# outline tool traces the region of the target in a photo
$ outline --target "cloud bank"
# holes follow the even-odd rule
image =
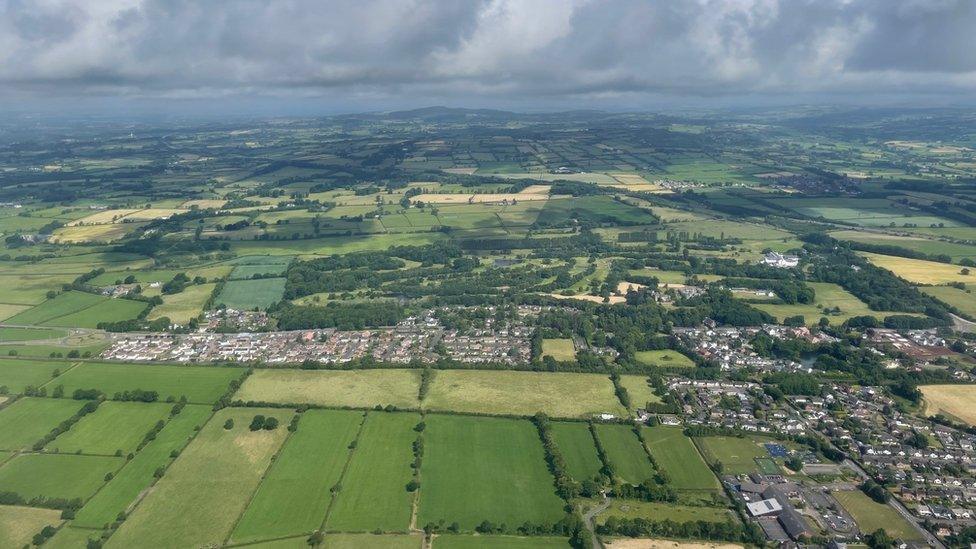
[[[246,0],[203,2],[189,0],[0,0],[0,94],[32,99],[84,97],[171,98],[272,97],[427,104],[452,100],[531,104],[586,102],[638,102],[647,97],[712,98],[754,94],[777,96],[816,94],[846,96],[950,94],[966,99],[976,94],[976,0],[422,0]]]

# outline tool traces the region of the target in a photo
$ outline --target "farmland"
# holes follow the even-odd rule
[[[17,450],[28,447],[39,440],[59,424],[73,415],[83,406],[81,402],[27,397],[21,399],[0,410],[0,448],[7,450]]]
[[[123,455],[133,452],[146,434],[157,422],[163,420],[172,406],[162,403],[106,402],[99,406],[98,410],[82,418],[71,430],[52,441],[47,447],[59,452],[109,455],[118,452]]]
[[[49,381],[55,374],[68,368],[69,364],[57,361],[6,359],[0,359],[0,386],[6,386],[11,393],[22,393],[27,386],[38,387]]]
[[[263,309],[280,300],[284,290],[285,278],[265,278],[264,279],[234,280],[227,282],[222,291],[217,297],[217,303],[225,305],[229,308],[240,309],[250,309],[254,308]]]
[[[920,535],[916,529],[903,518],[891,507],[877,503],[861,492],[856,491],[839,491],[832,494],[850,514],[854,517],[863,532],[873,532],[881,527],[891,535],[908,540],[920,540]]]
[[[0,467],[0,491],[12,492],[26,499],[38,497],[73,499],[78,498],[85,499],[93,495],[104,482],[107,474],[116,472],[124,463],[124,457],[57,454],[21,454]]]
[[[177,400],[184,396],[192,403],[212,403],[227,390],[230,381],[239,378],[243,370],[237,368],[146,365],[133,366],[124,364],[103,362],[85,362],[61,375],[56,381],[68,395],[79,389],[96,389],[110,396],[122,391],[131,391],[139,389],[157,391],[161,399],[172,397]]]
[[[572,339],[544,339],[542,345],[542,352],[543,356],[549,356],[558,361],[571,361],[575,360],[575,348]]]
[[[768,458],[768,454],[759,443],[749,438],[719,437],[706,437],[698,439],[706,459],[722,463],[724,472],[731,474],[747,474],[758,470],[758,466],[755,460],[759,458]]]
[[[951,418],[955,418],[969,424],[976,424],[976,393],[972,385],[927,385],[920,387],[925,400],[925,410],[928,415],[944,414]]]
[[[890,270],[896,275],[910,282],[921,284],[943,284],[949,282],[968,282],[972,281],[972,275],[963,274],[962,269],[958,266],[930,261],[868,253],[861,254],[878,267]]]
[[[369,408],[378,405],[391,405],[408,408],[417,406],[417,397],[419,386],[419,375],[416,371],[402,370],[327,371],[281,370],[259,370],[249,377],[234,398],[245,401],[251,400],[268,402]]]
[[[720,487],[717,480],[701,457],[692,441],[686,436],[680,428],[661,426],[642,429],[648,449],[658,466],[668,474],[674,487],[679,490],[717,491]]]
[[[552,425],[553,435],[556,443],[567,464],[568,473],[575,479],[580,481],[593,478],[599,474],[602,464],[599,458],[591,432],[587,424],[574,422],[554,422]]]
[[[633,484],[638,484],[654,476],[654,470],[646,452],[631,427],[623,425],[598,425],[596,429],[596,435],[608,457],[615,476],[626,482]]]

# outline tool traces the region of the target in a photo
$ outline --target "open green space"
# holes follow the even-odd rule
[[[892,538],[913,541],[923,541],[922,535],[896,511],[891,506],[877,503],[858,489],[849,491],[836,491],[831,494],[851,515],[863,533],[872,533],[878,529],[884,529]]]
[[[355,440],[363,419],[363,412],[334,410],[309,410],[301,414],[297,430],[290,436],[262,482],[230,538],[237,543],[310,533],[321,526],[332,498],[331,490],[339,481],[350,452],[349,446]]]
[[[769,313],[781,321],[786,317],[802,315],[808,325],[816,324],[821,317],[826,317],[834,325],[840,324],[853,316],[873,316],[879,318],[893,314],[904,314],[871,310],[866,304],[848,292],[838,285],[830,283],[805,282],[816,291],[814,303],[806,304],[752,303],[751,306]],[[835,308],[839,309],[839,313],[833,312]],[[825,309],[832,311],[825,314]]]
[[[221,545],[231,531],[277,451],[287,436],[287,428],[292,412],[284,410],[255,408],[239,409],[226,408],[216,413],[124,523],[108,541],[106,547],[126,548],[139,546],[147,540],[153,540],[154,545],[161,548],[177,548]],[[277,418],[280,424],[277,429],[252,431],[247,427],[256,414]],[[224,429],[226,420],[234,420],[232,429]]]
[[[68,291],[7,319],[7,323],[15,325],[40,325],[64,327],[95,328],[100,322],[115,322],[134,318],[147,307],[146,303],[123,299],[113,299],[98,295],[77,291]]]
[[[721,487],[712,472],[702,458],[691,440],[683,432],[681,427],[662,426],[642,428],[642,434],[649,450],[658,466],[667,474],[673,487],[678,490],[718,491]]]
[[[640,518],[651,521],[658,521],[669,520],[679,523],[694,521],[717,522],[724,522],[728,520],[734,520],[732,512],[728,509],[716,507],[690,506],[667,503],[649,502],[614,499],[609,508],[597,515],[596,520],[598,524],[603,524],[611,517],[626,519],[633,519]]]
[[[573,340],[568,338],[563,339],[543,339],[542,344],[542,356],[549,356],[558,361],[574,361],[576,352]]]
[[[627,425],[607,424],[597,424],[596,429],[597,436],[612,466],[614,475],[623,481],[633,484],[638,484],[652,477],[655,472],[646,452],[632,427]]]
[[[124,463],[125,459],[121,457],[60,454],[21,454],[6,462],[0,469],[0,491],[13,492],[28,500],[35,497],[74,499],[85,499],[89,497],[104,484],[106,475],[117,471]]]
[[[381,369],[369,370],[306,370],[266,369],[254,371],[234,396],[234,400],[297,404],[312,404],[342,407],[371,408],[377,405],[392,405],[402,408],[418,407],[417,398],[420,380],[418,371]]]
[[[187,324],[190,320],[202,314],[204,305],[210,297],[216,284],[209,283],[207,284],[196,284],[187,286],[183,291],[175,294],[162,295],[163,304],[155,306],[146,318],[150,320],[166,317],[173,323],[183,325]]]
[[[96,389],[110,396],[120,392],[137,390],[157,391],[160,401],[172,397],[178,401],[184,395],[191,403],[212,403],[227,391],[230,381],[239,378],[243,372],[241,368],[196,366],[169,366],[149,364],[133,364],[98,362],[85,362],[58,377],[57,384],[64,386],[65,394],[70,395],[76,389]]]
[[[361,548],[390,549],[420,549],[423,545],[423,537],[418,535],[394,534],[380,534],[333,533],[326,535],[325,546],[331,549],[357,549]],[[307,543],[301,547],[307,547]]]
[[[118,452],[123,456],[133,452],[146,435],[158,422],[167,418],[172,405],[163,403],[119,402],[107,401],[100,404],[95,412],[87,414],[67,431],[48,444],[45,449],[66,453],[79,453],[109,455]]]
[[[580,422],[551,422],[552,434],[557,446],[565,461],[568,473],[576,480],[581,481],[593,478],[598,475],[602,465],[591,433],[588,424]]]
[[[703,451],[706,458],[710,462],[719,461],[722,465],[722,473],[735,475],[758,472],[758,466],[755,460],[757,458],[769,457],[768,452],[762,447],[758,441],[745,437],[710,436],[697,439]]]
[[[264,309],[281,300],[284,290],[286,279],[282,277],[272,278],[241,280],[233,280],[226,282],[222,290],[216,299],[215,304],[222,304],[230,308],[241,310]]]
[[[97,540],[102,532],[85,528],[74,528],[66,525],[59,529],[57,533],[44,544],[44,549],[82,549],[88,547],[89,540]]]
[[[70,368],[71,362],[48,360],[29,360],[6,358],[0,358],[0,386],[5,386],[12,393],[22,393],[27,386],[39,387],[53,378],[56,373],[62,372]]]
[[[62,422],[68,419],[80,410],[84,402],[70,400],[24,397],[0,409],[0,449],[9,450],[17,450],[28,447],[37,442]]]
[[[56,510],[6,505],[0,505],[0,547],[15,548],[31,546],[32,537],[47,526],[57,527],[61,523],[60,512]]]
[[[919,290],[959,310],[964,314],[972,316],[976,316],[976,296],[969,287],[965,290],[949,286],[919,286]]]
[[[570,547],[568,540],[563,538],[540,536],[523,537],[515,536],[455,535],[437,535],[432,545],[433,549],[565,549]]]
[[[646,376],[632,375],[622,375],[619,381],[620,385],[626,389],[631,401],[632,408],[642,408],[650,402],[655,403],[661,402],[661,398],[653,392],[652,388],[649,384],[649,380]]]
[[[365,423],[342,480],[342,488],[337,495],[326,524],[327,530],[359,532],[383,531],[388,532],[406,532],[410,525],[414,495],[406,489],[414,473],[410,465],[413,460],[412,445],[418,434],[413,428],[422,420],[419,414],[370,412],[367,416]]]
[[[13,327],[0,327],[0,343],[19,341],[24,341],[54,339],[62,338],[68,334],[65,330],[50,328],[35,328]]]
[[[634,353],[634,357],[637,362],[648,366],[678,368],[692,368],[696,365],[690,358],[675,350],[665,349],[667,350],[656,350],[638,351]]]
[[[417,524],[423,525],[444,520],[447,525],[457,521],[463,530],[469,531],[486,519],[497,524],[551,523],[563,517],[563,501],[554,493],[553,480],[546,466],[542,446],[536,429],[529,421],[498,418],[470,417],[431,414],[426,417],[425,455],[421,471],[421,486]]]

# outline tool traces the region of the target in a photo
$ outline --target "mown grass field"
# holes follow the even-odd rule
[[[0,327],[0,342],[25,341],[52,339],[60,338],[67,335],[67,331],[59,329],[49,328],[31,328],[9,327]]]
[[[234,397],[235,400],[299,404],[314,404],[330,406],[370,408],[376,405],[392,405],[403,408],[418,407],[419,372],[415,370],[357,370],[353,371],[303,370],[276,370],[257,370],[248,378]]]
[[[109,540],[105,547],[129,548],[138,546],[151,539],[156,547],[198,547],[210,544],[221,545],[230,532],[269,465],[272,457],[284,441],[288,432],[285,428],[293,412],[277,409],[237,409],[225,408],[214,415],[193,441],[170,467],[164,477]],[[255,414],[278,418],[280,425],[276,430],[249,431],[248,425]],[[229,430],[223,427],[227,419],[234,420],[234,427]]]
[[[554,537],[536,536],[529,537],[507,536],[439,535],[434,538],[432,549],[565,549],[570,547],[567,539]]]
[[[68,431],[60,435],[46,446],[47,449],[67,453],[76,453],[111,455],[118,451],[123,455],[133,452],[149,430],[159,421],[167,418],[172,405],[164,403],[148,403],[107,401],[100,404],[95,412],[87,414]]]
[[[619,383],[625,388],[630,396],[632,408],[642,408],[649,402],[660,402],[661,398],[654,393],[648,382],[648,378],[644,376],[634,375],[622,375],[620,379]]]
[[[131,503],[135,501],[143,490],[153,483],[155,470],[165,466],[172,461],[172,452],[181,450],[195,433],[195,429],[204,425],[212,412],[209,406],[191,404],[184,407],[182,411],[171,419],[152,442],[148,444],[116,474],[114,478],[78,511],[73,524],[96,529],[115,520],[119,513],[125,511]]]
[[[69,418],[81,409],[84,403],[71,400],[24,397],[0,410],[0,449],[9,450],[17,450],[31,446],[63,421]]]
[[[554,522],[563,516],[563,501],[554,493],[553,480],[546,466],[542,446],[535,428],[529,421],[497,418],[428,415],[425,435],[425,454],[421,474],[418,526],[443,520],[448,524],[457,521],[462,529],[470,531],[484,520],[509,524]]]
[[[363,417],[363,412],[334,410],[309,410],[301,414],[298,429],[289,438],[266,475],[231,536],[233,542],[244,542],[310,533],[321,526],[332,498],[331,490],[339,481],[350,452],[349,445],[356,439]]]
[[[892,538],[908,540],[923,540],[922,535],[909,523],[890,506],[877,503],[862,492],[857,490],[832,492],[833,497],[852,515],[860,530],[864,533],[871,533],[879,529],[884,529]]]
[[[971,425],[976,424],[976,386],[970,385],[924,385],[919,387],[924,396],[925,406],[925,415],[943,414],[962,421]]]
[[[7,320],[8,323],[16,325],[38,325],[62,327],[94,328],[101,322],[113,322],[134,318],[147,307],[146,303],[123,299],[113,299],[84,292],[70,291],[60,294],[32,308],[17,314]]]
[[[629,425],[599,424],[596,428],[597,436],[614,470],[614,475],[626,482],[633,484],[638,484],[652,477],[655,471],[640,441]]]
[[[241,310],[264,309],[281,300],[284,291],[285,277],[274,278],[239,280],[232,280],[227,282],[218,296],[215,303],[227,305],[227,307]]]
[[[550,356],[557,361],[574,361],[576,352],[573,340],[568,338],[564,339],[543,339],[542,344],[542,356]]]
[[[646,502],[634,500],[614,500],[607,510],[597,515],[596,520],[598,524],[604,524],[610,517],[625,518],[629,519],[638,518],[654,521],[670,520],[681,523],[692,521],[723,522],[734,517],[728,509],[711,507],[689,506],[668,503]]]
[[[61,511],[18,506],[0,505],[0,547],[16,548],[30,546],[33,536],[46,526],[57,527],[62,521],[60,517]]]
[[[63,371],[69,368],[72,363],[52,360],[30,360],[4,358],[0,360],[0,386],[6,386],[11,393],[22,393],[27,386],[39,387],[53,378],[55,373]]]
[[[579,422],[552,422],[552,434],[557,446],[565,461],[568,472],[574,479],[581,481],[592,478],[598,475],[602,465],[600,461],[592,435],[587,424]]]
[[[833,325],[841,324],[848,319],[855,316],[872,316],[880,318],[892,314],[904,314],[870,310],[866,304],[848,292],[838,285],[830,283],[805,282],[816,291],[814,303],[804,304],[751,303],[752,307],[768,312],[780,321],[789,316],[802,315],[807,325],[815,325],[822,316],[828,318]],[[822,308],[832,309],[837,306],[841,313],[825,315]]]
[[[121,457],[60,454],[21,454],[6,462],[0,469],[0,491],[14,492],[26,499],[40,496],[49,498],[84,499],[92,495],[105,481],[106,474],[117,471],[124,463],[125,459]]]
[[[150,321],[164,317],[168,317],[172,323],[184,325],[194,318],[202,314],[204,305],[211,295],[216,284],[212,283],[196,284],[188,286],[181,292],[162,296],[163,303],[153,308],[147,317]]]
[[[658,466],[667,473],[674,488],[680,490],[718,491],[721,488],[716,478],[702,458],[691,440],[683,432],[681,427],[656,426],[643,428],[642,433],[649,450]]]
[[[38,325],[95,305],[104,301],[108,298],[84,292],[71,291],[62,293],[34,307],[16,315],[7,320],[8,323],[16,325]]]
[[[674,350],[649,350],[647,351],[638,351],[634,353],[635,360],[642,364],[651,366],[664,367],[693,368],[695,364],[690,358]]]
[[[723,474],[747,474],[759,470],[754,458],[768,457],[768,452],[757,442],[749,438],[717,436],[713,437],[703,437],[698,439],[707,459],[717,460],[723,464]]]
[[[442,370],[436,373],[425,403],[426,408],[433,411],[454,411],[493,414],[513,414],[529,416],[541,411],[552,417],[578,418],[605,412],[620,415],[627,413],[613,392],[613,385],[607,376],[600,374],[572,373],[551,373],[510,371]]]
[[[976,296],[969,289],[965,290],[948,286],[919,286],[919,290],[941,301],[958,309],[965,314],[976,316]]]
[[[413,456],[411,445],[418,435],[413,429],[421,420],[419,414],[370,412],[349,462],[348,470],[342,480],[342,490],[338,493],[326,525],[329,530],[360,532],[370,532],[376,530],[387,532],[407,531],[410,524],[414,495],[406,490],[406,485],[412,478],[413,470],[410,466]]]
[[[330,549],[355,549],[364,548],[387,549],[420,549],[423,544],[423,536],[400,534],[384,534],[380,535],[347,533],[326,534],[326,546]],[[304,545],[299,545],[297,549],[303,549],[308,546],[303,539],[299,541]]]
[[[947,254],[955,261],[964,258],[976,258],[976,246],[942,241],[928,238],[899,236],[877,233],[871,233],[860,231],[835,231],[829,235],[840,240],[845,240],[869,244],[896,246],[928,254]]]
[[[131,391],[137,389],[158,391],[160,400],[164,400],[171,396],[177,400],[184,395],[191,403],[212,403],[227,391],[230,381],[241,376],[243,370],[239,368],[195,366],[170,366],[147,364],[135,365],[131,364],[100,362],[85,362],[61,375],[56,381],[56,385],[64,385],[65,394],[70,395],[76,389],[97,389],[112,397],[116,392]]]
[[[861,252],[860,254],[876,265],[892,272],[896,275],[910,282],[921,284],[943,284],[949,282],[976,282],[976,269],[971,275],[963,275],[961,266],[929,261]]]
[[[88,546],[88,541],[98,539],[100,531],[95,530],[71,527],[66,525],[58,530],[54,537],[48,540],[44,545],[45,549],[80,549]]]

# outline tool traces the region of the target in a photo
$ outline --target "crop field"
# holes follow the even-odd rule
[[[821,317],[826,317],[834,325],[840,324],[853,316],[872,316],[880,318],[892,314],[901,314],[879,311],[873,311],[864,303],[838,285],[830,283],[806,282],[815,292],[815,299],[813,304],[796,304],[754,303],[750,305],[772,315],[780,321],[784,318],[797,315],[802,315],[808,325],[816,324]],[[840,309],[840,314],[824,314],[823,309],[832,309],[836,307]]]
[[[194,318],[202,314],[204,305],[211,295],[216,284],[212,283],[196,284],[188,286],[181,292],[162,296],[163,303],[153,308],[147,318],[151,320],[167,317],[174,323],[184,325]]]
[[[157,391],[161,401],[173,396],[176,400],[185,395],[190,403],[212,403],[227,391],[230,381],[241,376],[243,370],[239,368],[195,366],[168,366],[149,364],[129,364],[102,362],[84,362],[61,375],[56,384],[64,386],[65,394],[70,394],[77,389],[97,389],[110,396],[118,392],[140,389]]]
[[[486,519],[497,524],[550,523],[562,518],[564,502],[554,493],[553,480],[546,467],[542,445],[535,427],[529,421],[512,419],[429,415],[426,420],[425,453],[421,474],[422,481],[417,524],[423,525],[443,520],[448,524],[457,521],[463,530],[469,531]]]
[[[170,467],[164,477],[136,508],[131,515],[108,541],[107,547],[137,547],[146,540],[153,540],[157,547],[197,547],[209,544],[221,545],[230,532],[260,481],[272,458],[287,436],[286,426],[293,412],[275,409],[248,408],[244,409],[223,409],[216,414]],[[274,430],[249,431],[248,424],[256,414],[277,418],[281,426]],[[224,424],[229,418],[235,422],[231,429],[225,429]]]
[[[276,369],[272,370],[257,370],[248,378],[234,397],[235,400],[296,404],[312,404],[342,407],[372,408],[377,405],[392,405],[403,408],[418,407],[417,397],[419,388],[419,372],[414,370],[388,370],[329,371],[291,370]]]
[[[73,524],[93,528],[100,527],[115,520],[119,513],[125,511],[153,481],[155,471],[172,461],[172,453],[180,451],[194,434],[196,429],[204,425],[212,412],[209,406],[191,404],[184,407],[179,414],[170,419],[154,440],[149,443],[116,474],[114,478],[78,511]]]
[[[972,385],[924,385],[919,387],[925,398],[925,414],[930,415],[943,414],[951,418],[955,418],[971,425],[976,424],[976,388]]]
[[[582,481],[597,476],[602,467],[592,435],[587,424],[579,422],[552,422],[552,434],[557,446],[565,461],[568,472],[575,480]]]
[[[0,386],[6,387],[12,393],[18,394],[23,392],[27,386],[39,387],[53,378],[56,373],[68,369],[70,363],[56,361],[13,359],[4,358],[0,360]]]
[[[862,492],[858,490],[850,491],[836,491],[831,494],[853,517],[860,530],[865,533],[871,533],[879,529],[884,529],[891,537],[907,540],[923,540],[922,535],[896,511],[892,507],[875,502]]]
[[[506,536],[439,535],[434,538],[432,549],[566,549],[570,546],[567,539],[554,537],[536,536],[528,537]]]
[[[647,351],[638,351],[634,354],[635,358],[638,362],[645,365],[662,367],[693,368],[695,365],[691,359],[677,351],[671,350],[651,350]]]
[[[962,290],[958,288],[947,286],[921,286],[917,288],[922,292],[958,309],[965,314],[976,316],[976,297],[969,288]]]
[[[284,290],[285,278],[265,278],[267,279],[233,280],[226,283],[216,300],[216,304],[223,304],[230,308],[241,310],[264,309],[281,300]]]
[[[714,437],[703,437],[698,439],[707,459],[722,462],[724,474],[746,474],[758,471],[758,467],[755,459],[768,457],[768,453],[757,441],[747,438],[718,436]]]
[[[655,471],[644,448],[630,426],[611,424],[597,424],[596,429],[597,436],[613,468],[614,475],[623,481],[633,484],[638,484],[653,476]]]
[[[350,452],[349,445],[355,440],[363,419],[362,412],[333,410],[308,410],[302,414],[298,428],[288,439],[263,480],[235,529],[231,539],[236,542],[245,542],[310,533],[321,526],[332,498],[331,488],[338,483]]]
[[[4,505],[0,505],[0,547],[16,548],[30,546],[33,535],[46,526],[57,527],[62,521],[60,517],[61,512],[56,510]]]
[[[79,498],[85,499],[92,495],[105,481],[106,474],[116,472],[126,461],[123,457],[58,454],[20,454],[4,464],[0,469],[0,491],[14,492],[26,499],[38,497],[74,499]]]
[[[432,411],[453,411],[490,414],[511,414],[531,416],[540,411],[552,417],[577,418],[602,413],[621,415],[627,413],[614,393],[612,384],[607,376],[600,374],[574,373],[551,373],[512,371],[443,370],[436,373],[424,406]]]
[[[18,450],[31,446],[63,421],[69,418],[81,409],[83,402],[71,400],[25,397],[19,399],[0,410],[0,449],[7,450]]]
[[[976,278],[976,274],[964,275],[960,266],[929,261],[868,253],[859,253],[879,267],[889,270],[899,277],[911,282],[921,284],[943,284],[949,282],[973,282]]]
[[[94,413],[89,413],[70,429],[48,444],[47,449],[65,453],[80,453],[100,455],[109,455],[119,451],[122,456],[134,451],[145,435],[157,422],[166,418],[172,405],[160,403],[115,402],[110,401],[102,403]]]
[[[414,460],[411,445],[418,435],[413,429],[422,419],[418,414],[369,412],[342,481],[342,488],[337,495],[326,525],[329,530],[364,532],[377,530],[387,532],[406,531],[410,525],[414,495],[405,488],[412,477],[413,471],[409,464]]]
[[[543,356],[549,356],[558,361],[575,361],[575,347],[572,339],[543,339],[542,346],[542,352]]]
[[[642,429],[643,436],[650,452],[658,466],[667,473],[674,488],[680,490],[717,491],[721,488],[717,480],[700,455],[692,441],[683,432],[681,427],[656,426]]]

